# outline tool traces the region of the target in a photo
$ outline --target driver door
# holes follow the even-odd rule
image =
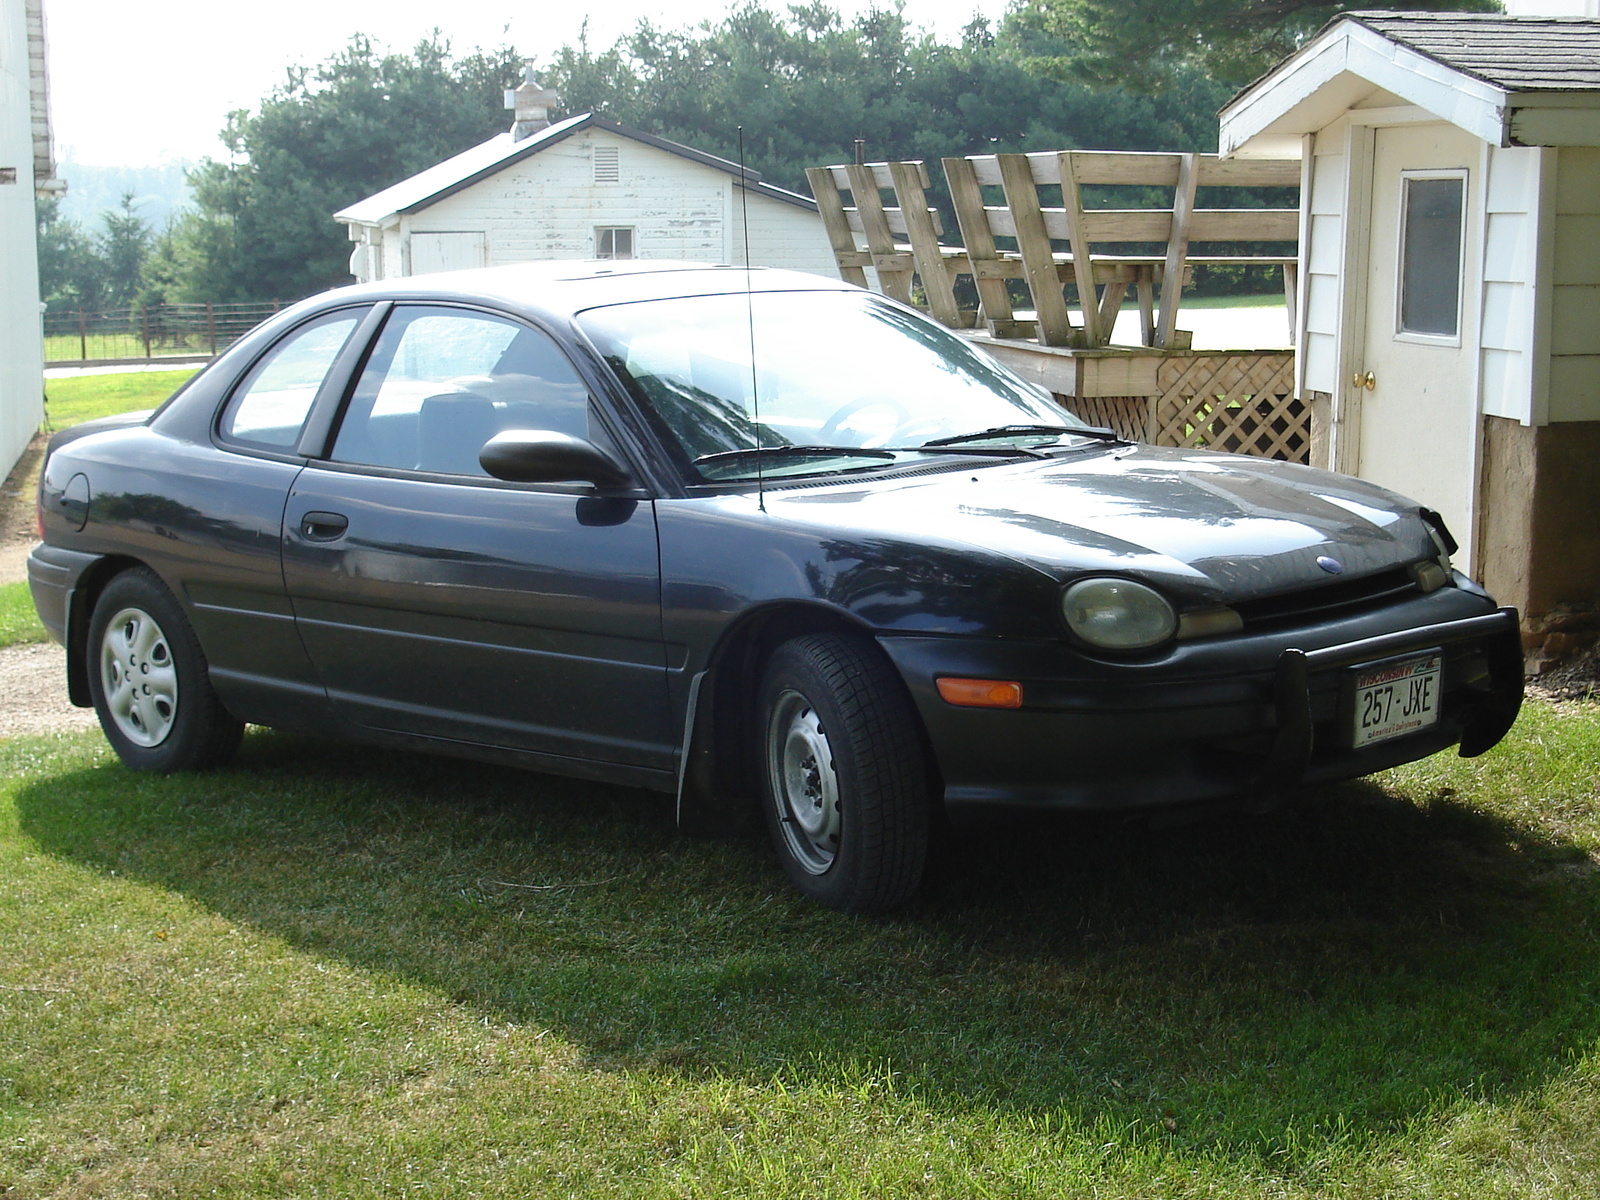
[[[397,305],[349,401],[329,460],[309,464],[292,489],[285,517],[284,570],[302,639],[338,713],[361,726],[642,769],[641,783],[671,778],[675,740],[669,727],[654,508],[648,498],[596,497],[588,485],[517,485],[489,478],[476,461],[480,446],[502,428],[553,429],[608,444],[586,388],[553,340],[539,330],[495,314],[438,305]]]

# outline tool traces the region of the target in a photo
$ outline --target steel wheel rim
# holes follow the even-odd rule
[[[143,609],[129,606],[118,611],[106,625],[100,649],[100,672],[106,712],[120,734],[139,747],[150,748],[161,744],[171,733],[178,712],[178,682],[168,639],[156,620]]]
[[[842,821],[837,773],[831,748],[819,715],[812,704],[800,693],[786,689],[774,706],[768,732],[768,771],[771,793],[784,839],[796,862],[811,875],[822,875],[832,866],[838,851]]]

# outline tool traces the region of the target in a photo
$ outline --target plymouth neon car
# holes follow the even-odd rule
[[[41,538],[29,570],[39,614],[68,651],[68,682],[128,767],[160,771],[206,768],[229,759],[245,722],[507,763],[670,793],[686,829],[713,832],[760,811],[790,880],[815,900],[851,912],[904,904],[920,885],[933,831],[983,808],[1156,812],[1271,801],[1306,783],[1350,778],[1452,747],[1473,756],[1495,745],[1516,717],[1523,687],[1517,619],[1451,566],[1452,539],[1436,514],[1366,482],[1281,462],[1135,444],[1081,421],[964,340],[881,296],[809,275],[689,264],[562,262],[436,275],[340,289],[298,304],[245,337],[153,413],[96,421],[55,436],[40,483]]]

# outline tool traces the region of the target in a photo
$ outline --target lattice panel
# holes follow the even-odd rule
[[[1287,352],[1253,355],[1199,355],[1166,359],[1157,371],[1161,393],[1156,405],[1154,443],[1162,445],[1211,449],[1304,463],[1310,459],[1310,406],[1293,398],[1293,355]]]
[[[1151,398],[1142,396],[1121,396],[1117,397],[1062,397],[1062,401],[1069,411],[1088,423],[1114,430],[1120,437],[1135,441],[1150,441],[1150,422]]]

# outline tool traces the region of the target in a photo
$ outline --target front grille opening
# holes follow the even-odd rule
[[[1356,579],[1333,582],[1316,587],[1237,603],[1232,606],[1240,615],[1247,627],[1262,627],[1302,621],[1307,618],[1337,612],[1380,607],[1420,592],[1408,567],[1400,567]]]

